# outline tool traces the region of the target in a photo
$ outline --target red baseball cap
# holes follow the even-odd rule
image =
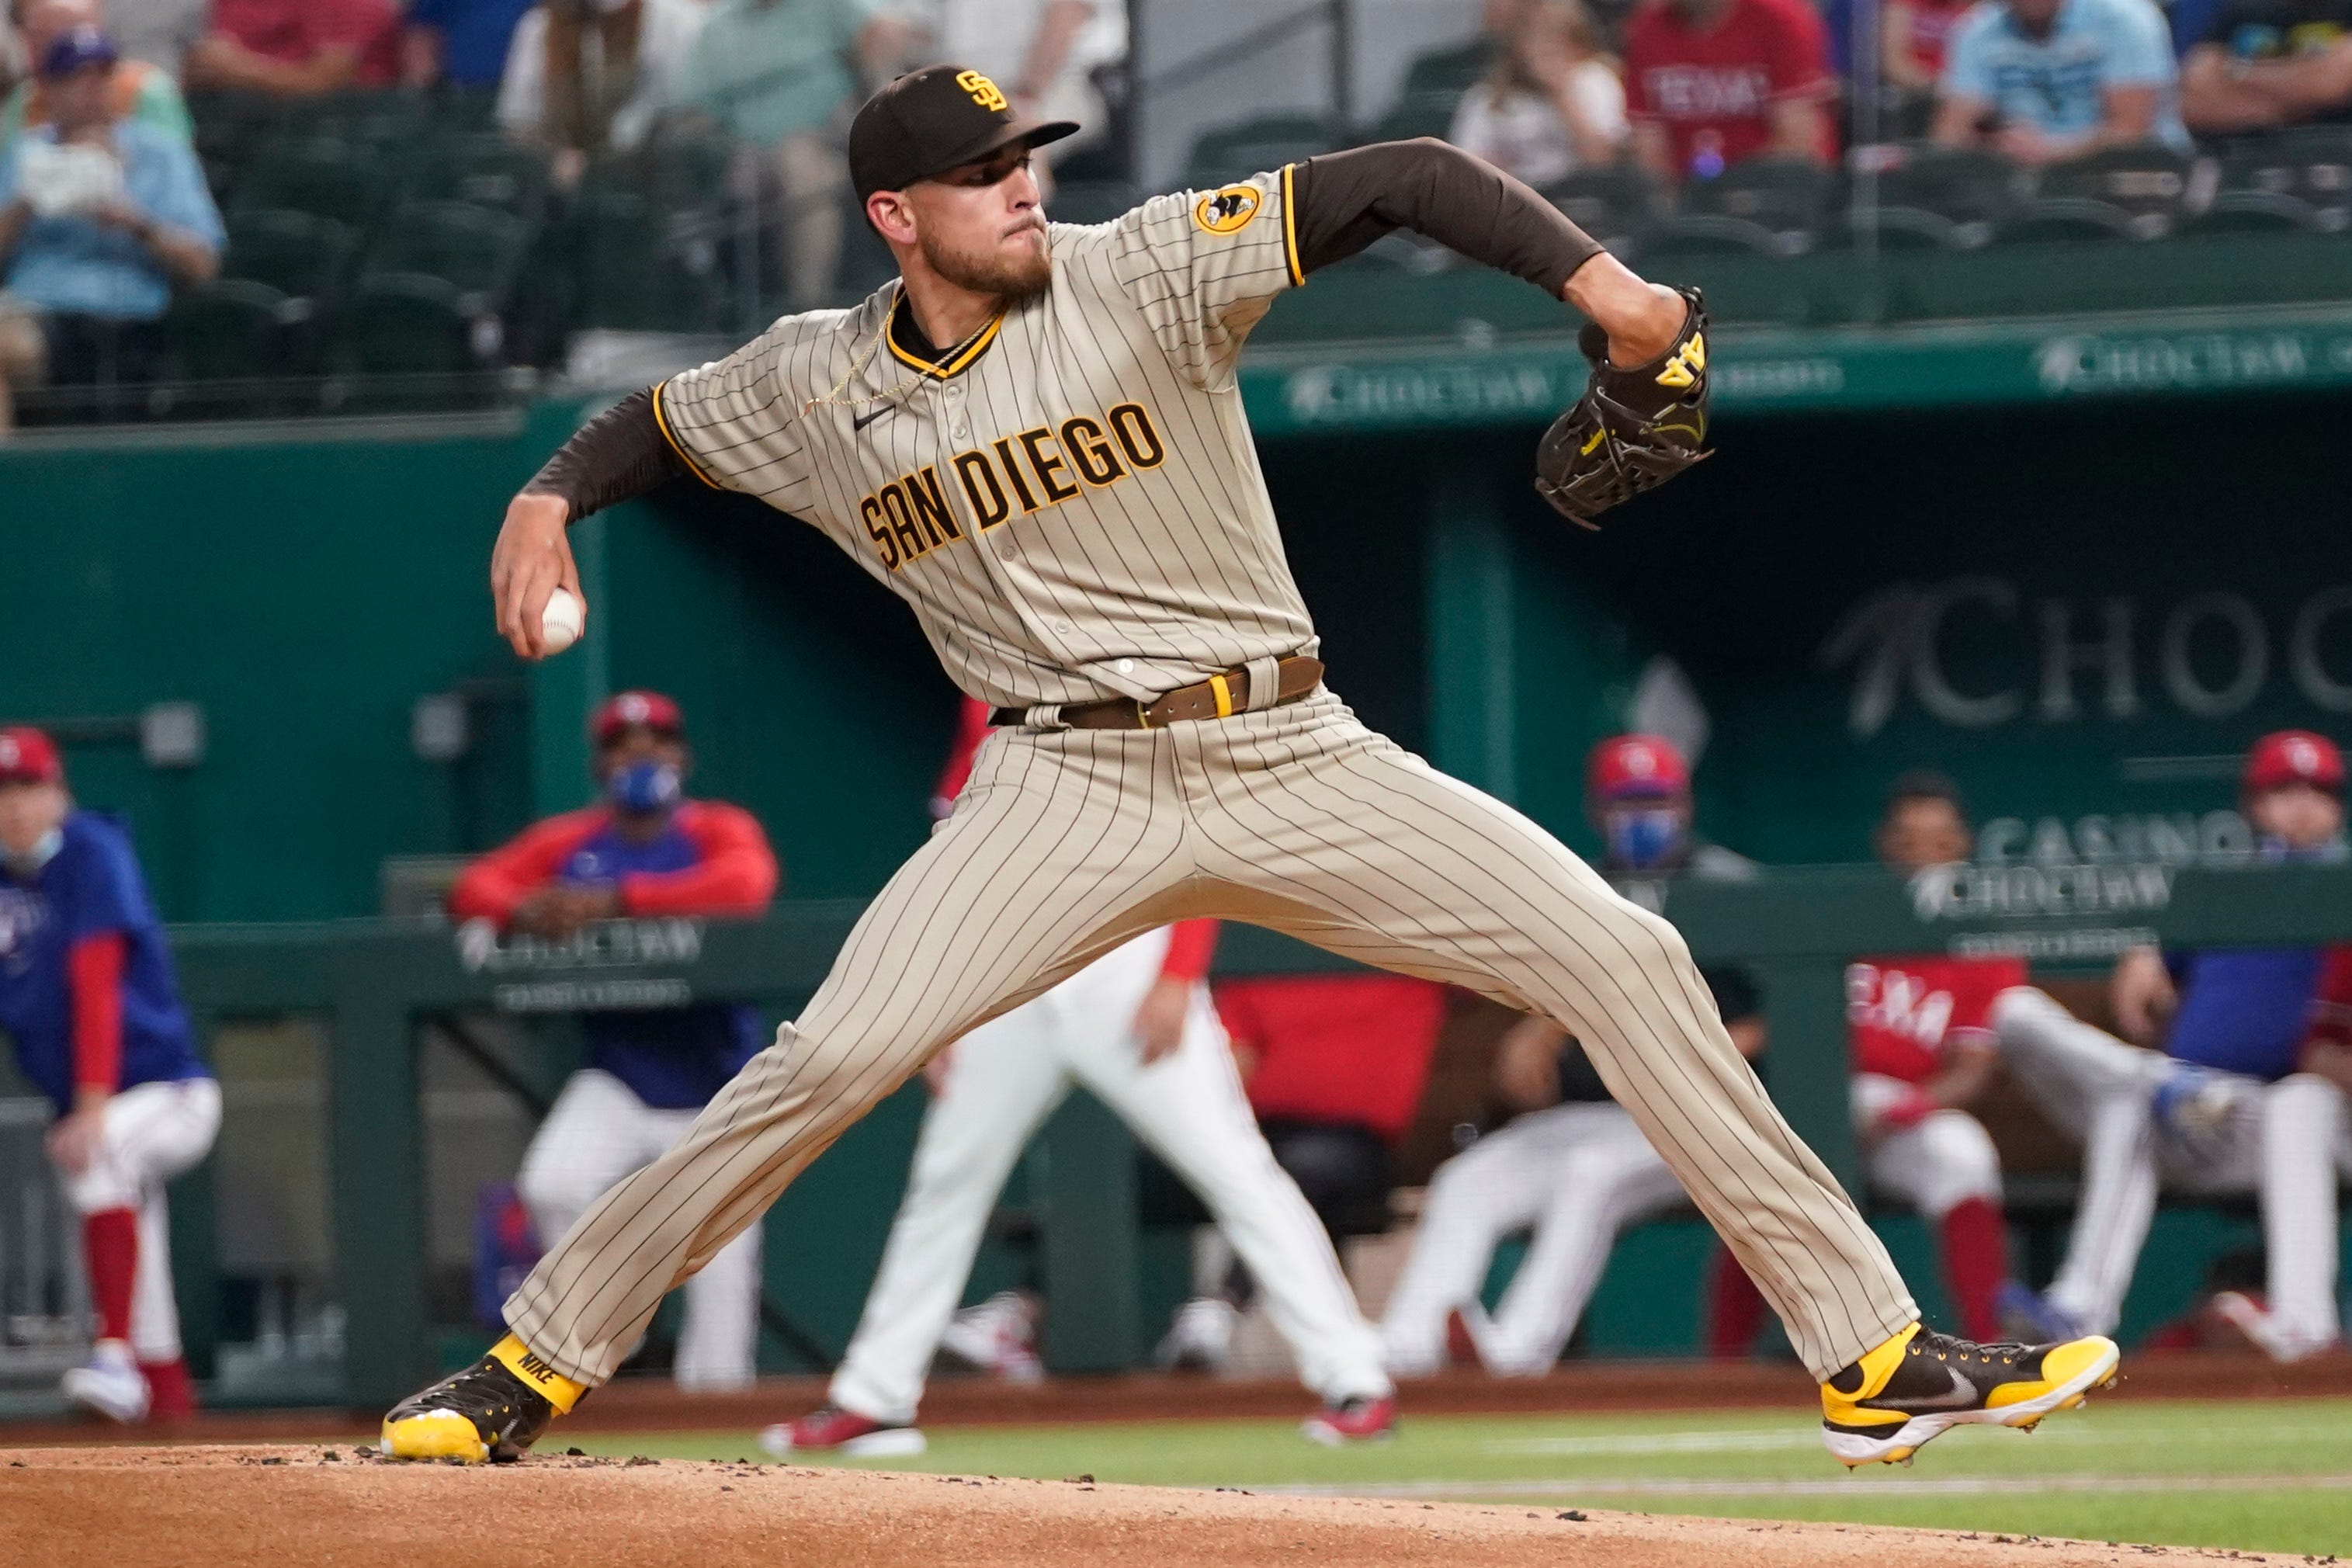
[[[682,711],[673,699],[649,690],[629,690],[613,695],[597,708],[589,725],[595,743],[600,747],[610,744],[623,731],[634,727],[646,727],[671,738],[682,738],[684,731]]]
[[[1631,798],[1670,798],[1688,793],[1690,773],[1683,758],[1671,742],[1660,737],[1636,733],[1612,737],[1601,742],[1591,752],[1588,763],[1588,798],[1597,805]]]
[[[2248,795],[2296,784],[2307,784],[2330,793],[2342,794],[2346,782],[2346,767],[2342,752],[2334,742],[2314,731],[2290,729],[2263,736],[2252,745],[2246,761],[2241,786]]]
[[[0,783],[36,784],[60,784],[64,777],[61,761],[53,742],[42,731],[27,726],[0,728]]]

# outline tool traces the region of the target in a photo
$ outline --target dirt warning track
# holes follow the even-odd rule
[[[883,1567],[908,1563],[996,1568],[1236,1568],[1263,1563],[1638,1568],[1810,1568],[1852,1563],[1858,1568],[2210,1563],[2238,1554],[1845,1526],[1687,1519],[1519,1505],[1280,1496],[1034,1480],[882,1474],[756,1465],[537,1456],[519,1465],[487,1468],[394,1465],[352,1447],[276,1447],[0,1450],[0,1533],[11,1560],[52,1568],[310,1563],[394,1568],[697,1568],[759,1563]]]

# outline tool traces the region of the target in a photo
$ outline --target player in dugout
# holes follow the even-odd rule
[[[47,1148],[79,1216],[97,1332],[89,1362],[65,1373],[61,1392],[77,1405],[121,1424],[184,1416],[194,1407],[173,1292],[164,1184],[199,1163],[212,1148],[222,1113],[219,1086],[199,1058],[159,921],[125,831],[103,816],[75,806],[55,744],[38,729],[0,729],[0,1026],[13,1040],[18,1067],[57,1108]]]
[[[656,916],[756,917],[767,909],[780,884],[779,866],[759,821],[739,806],[685,796],[691,760],[678,704],[654,691],[624,691],[600,705],[591,721],[600,804],[545,820],[470,865],[449,894],[452,919],[490,921],[503,930],[562,941],[593,921]],[[516,1186],[542,1239],[562,1236],[608,1188],[671,1148],[715,1092],[766,1043],[756,1010],[747,1005],[703,1003],[681,1007],[586,1014],[587,1064],[568,1081],[529,1146]],[[688,1284],[673,1374],[684,1392],[714,1392],[747,1387],[755,1377],[761,1228],[752,1225],[726,1246]]]

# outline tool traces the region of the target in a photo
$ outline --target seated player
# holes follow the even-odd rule
[[[1305,1435],[1328,1446],[1385,1436],[1394,1425],[1395,1403],[1370,1327],[1360,1318],[1328,1240],[1235,1090],[1232,1057],[1203,984],[1218,931],[1214,921],[1192,921],[1147,931],[1121,944],[1049,991],[967,1033],[924,1068],[932,1097],[914,1153],[911,1175],[857,1329],[820,1409],[762,1433],[761,1445],[774,1456],[835,1450],[860,1457],[921,1453],[927,1442],[913,1424],[933,1354],[951,1332],[959,1354],[1007,1376],[1036,1373],[1029,1311],[1001,1298],[955,1314],[995,1201],[1024,1147],[1074,1086],[1087,1089],[1175,1170],[1265,1282],[1274,1316],[1325,1408],[1304,1425]],[[966,699],[956,742],[931,801],[935,818],[950,816],[990,730],[988,706]]]
[[[1504,1101],[1521,1115],[1441,1166],[1430,1184],[1411,1257],[1389,1301],[1381,1328],[1391,1372],[1423,1375],[1444,1364],[1451,1320],[1459,1319],[1480,1362],[1499,1375],[1539,1376],[1554,1364],[1571,1338],[1621,1230],[1685,1201],[1684,1189],[1627,1111],[1618,1105],[1581,1047],[1549,1020],[1528,1016],[1512,1026],[1502,1040],[1496,1077]],[[1655,736],[1626,735],[1601,742],[1588,762],[1587,805],[1605,839],[1601,869],[1629,898],[1659,908],[1672,876],[1752,878],[1752,862],[1692,837],[1689,770],[1672,744]],[[1766,1030],[1753,984],[1737,969],[1703,971],[1735,1045],[1751,1060],[1762,1050]],[[1496,1247],[1509,1233],[1530,1230],[1529,1247],[1490,1324],[1478,1299]]]
[[[2012,958],[1912,955],[1866,958],[1847,967],[1852,1115],[1869,1181],[1914,1205],[1937,1232],[1947,1292],[1964,1333],[1984,1342],[1998,1338],[2001,1293],[2010,1277],[2000,1157],[1985,1127],[1966,1109],[1988,1086],[2000,1058],[1989,1020],[1996,1001],[2026,982],[2024,963]],[[1892,871],[1912,878],[1969,858],[1973,838],[1956,788],[1938,774],[1913,773],[1896,780],[1874,840],[1881,861]],[[1747,1354],[1762,1322],[1764,1302],[1727,1254],[1717,1253],[1708,1333],[1710,1353],[1725,1358]]]
[[[55,745],[37,729],[0,729],[0,1026],[12,1038],[19,1068],[57,1107],[47,1145],[80,1225],[97,1333],[89,1363],[65,1374],[61,1391],[78,1405],[121,1423],[187,1415],[194,1394],[182,1352],[170,1265],[165,1184],[202,1160],[212,1147],[222,1114],[219,1086],[199,1058],[160,926],[126,835],[105,817],[73,806]]]
[[[2072,1017],[2036,992],[2011,993],[1996,1007],[1996,1024],[2011,1068],[2053,1116],[2084,1141],[2084,1185],[2063,1268],[2044,1295],[2017,1294],[2014,1311],[2026,1330],[2074,1322],[2107,1331],[2117,1321],[2160,1186],[2192,1194],[2260,1193],[2270,1279],[2265,1301],[2234,1292],[2216,1298],[2215,1308],[2274,1360],[2295,1362],[2338,1342],[2336,1175],[2352,1172],[2352,1118],[2347,1118],[2340,1045],[2324,1037],[2333,1008],[2352,1001],[2352,988],[2323,995],[2323,984],[2352,987],[2351,968],[2321,948],[2232,948],[2167,955],[2147,948],[2125,954],[2112,976],[2116,1017],[2125,1035],[2158,1048],[2139,1049]],[[2242,778],[2242,806],[2267,861],[2343,860],[2345,762],[2334,742],[2308,731],[2265,735],[2250,752]]]
[[[1216,999],[1251,1110],[1277,1162],[1307,1198],[1333,1248],[1349,1237],[1383,1233],[1391,1224],[1390,1195],[1395,1184],[1393,1148],[1405,1136],[1420,1102],[1448,1003],[1444,986],[1403,975],[1366,973],[1234,977],[1217,984]],[[1236,1331],[1260,1285],[1251,1258],[1234,1259],[1211,1236],[1194,1251],[1194,1294],[1181,1305],[1156,1353],[1161,1364],[1181,1370],[1216,1370],[1228,1363]],[[1143,1196],[1148,1219],[1197,1221],[1201,1216],[1152,1166],[1146,1167]],[[1381,1364],[1380,1348],[1368,1327],[1366,1343],[1374,1365]]]
[[[502,929],[562,940],[593,921],[637,916],[755,916],[766,910],[779,882],[779,867],[757,820],[738,806],[686,798],[683,788],[690,763],[678,706],[657,693],[630,690],[606,700],[591,723],[604,804],[545,820],[470,866],[453,889],[448,906],[455,920],[490,920]],[[677,1008],[586,1015],[587,1064],[564,1087],[528,1149],[516,1185],[541,1239],[561,1237],[609,1187],[673,1146],[713,1093],[766,1043],[754,1008],[705,1003]],[[743,1388],[755,1378],[761,1227],[753,1225],[722,1249],[685,1286],[685,1311],[674,1368],[677,1386],[690,1393]]]

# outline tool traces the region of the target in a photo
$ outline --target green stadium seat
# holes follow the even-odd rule
[[[2191,160],[2161,143],[2107,149],[2044,168],[2034,193],[2041,199],[2097,201],[2123,213],[2130,219],[2134,236],[2155,239],[2169,232],[2185,213],[2191,174]]]
[[[1544,189],[1543,194],[1551,203],[1597,239],[1614,249],[1638,247],[1666,214],[1666,197],[1654,179],[1638,165],[1629,163],[1579,169]]]
[[[1343,128],[1322,116],[1293,112],[1263,116],[1211,130],[1196,139],[1188,165],[1185,184],[1192,189],[1211,189],[1332,150],[1346,139]]]
[[[2305,204],[2313,213],[2315,227],[2334,231],[2352,225],[2352,126],[2313,126],[2277,135],[2246,139],[2222,147],[2219,159],[2218,189],[2221,194],[2254,193],[2292,197]]]
[[[2180,223],[2173,232],[2182,236],[2284,234],[2315,231],[2322,226],[2321,215],[2299,196],[2281,192],[2256,190],[2227,190],[2219,192],[2203,210]]]
[[[1653,229],[1647,254],[1750,254],[1782,257],[1802,254],[1814,247],[1838,200],[1838,177],[1830,170],[1803,160],[1758,158],[1733,164],[1715,179],[1687,182],[1681,194],[1682,212],[1663,220]]]
[[[361,232],[373,230],[397,195],[397,180],[383,156],[373,148],[332,137],[276,138],[262,146],[238,184],[234,210],[290,209],[340,221]]]
[[[1450,132],[1465,89],[1448,89],[1431,91],[1409,92],[1403,95],[1377,121],[1368,128],[1365,140],[1376,142],[1403,140],[1423,137],[1444,139]]]
[[[187,381],[257,380],[284,374],[288,368],[285,348],[288,330],[299,319],[301,302],[262,282],[246,279],[222,279],[186,291],[165,319],[165,360],[172,377]]]
[[[2048,197],[2024,203],[2012,215],[1994,226],[1990,242],[2004,246],[2016,245],[2098,243],[2132,240],[2143,237],[2130,213],[2107,202],[2085,197]]]
[[[547,207],[551,183],[547,163],[541,154],[495,132],[471,132],[428,138],[420,145],[411,163],[408,193],[413,198],[451,200],[505,212],[535,224]]]
[[[573,213],[582,324],[641,331],[710,331],[726,321],[728,293],[719,271],[715,233],[686,218],[665,213],[655,197],[615,179],[593,179],[581,190]]]
[[[1417,56],[1409,65],[1402,91],[1406,95],[1448,93],[1457,96],[1492,70],[1496,48],[1496,40],[1483,35],[1464,43],[1429,51]]]
[[[227,221],[228,241],[223,263],[223,276],[266,284],[292,300],[329,300],[338,294],[348,278],[357,248],[357,236],[348,225],[304,212],[279,209],[240,212]]]
[[[449,200],[404,203],[394,214],[366,258],[362,280],[387,275],[416,275],[438,279],[479,300],[478,311],[498,310],[511,291],[530,237],[530,226],[511,214]]]

